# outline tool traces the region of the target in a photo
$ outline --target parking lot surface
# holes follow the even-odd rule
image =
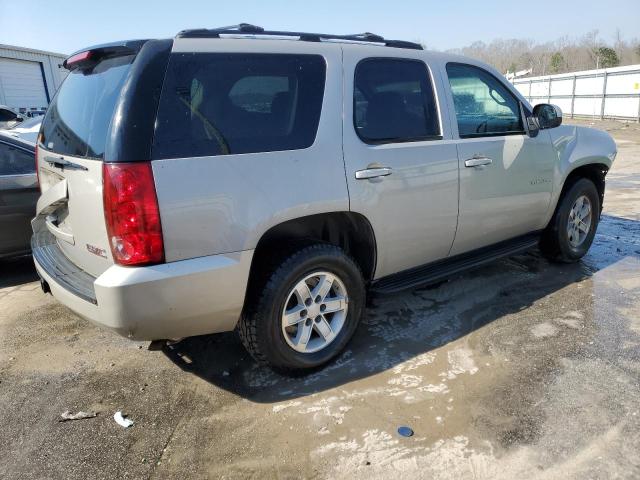
[[[302,378],[285,378],[254,364],[233,333],[192,338],[150,352],[147,343],[129,341],[90,325],[41,292],[30,258],[0,265],[0,478],[345,478],[398,478],[404,474],[417,478],[477,479],[640,478],[640,175],[640,125],[598,121],[591,127],[608,129],[616,139],[620,154],[608,176],[603,216],[591,251],[579,264],[553,265],[534,251],[464,274],[440,285],[372,299],[362,324],[345,353],[323,370]],[[96,411],[97,417],[59,423],[61,412]],[[113,421],[113,413],[121,411],[136,423],[127,430]],[[399,426],[409,426],[415,433],[410,438],[397,435]]]

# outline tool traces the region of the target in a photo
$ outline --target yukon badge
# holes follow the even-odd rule
[[[86,243],[86,247],[89,252],[104,258],[107,258],[106,251],[106,250]]]
[[[542,178],[536,178],[530,181],[531,186],[532,185],[537,185],[542,184],[551,183],[551,181],[550,179]]]

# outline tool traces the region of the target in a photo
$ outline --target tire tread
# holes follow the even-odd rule
[[[277,265],[272,267],[270,272],[259,272],[259,278],[252,290],[248,292],[249,298],[236,328],[242,343],[251,356],[258,364],[269,366],[282,373],[292,375],[308,372],[308,369],[293,368],[289,366],[273,364],[262,350],[258,338],[258,325],[265,320],[262,312],[268,311],[264,307],[270,300],[271,293],[279,287],[288,273],[300,262],[307,257],[322,253],[337,256],[347,260],[358,273],[360,279],[364,283],[361,270],[356,262],[337,246],[325,243],[313,243],[315,244],[299,245]]]

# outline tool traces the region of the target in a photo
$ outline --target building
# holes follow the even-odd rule
[[[51,99],[68,72],[61,65],[67,55],[31,49],[0,44],[0,104],[8,106],[17,112],[26,113],[45,110]]]

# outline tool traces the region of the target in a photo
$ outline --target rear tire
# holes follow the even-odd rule
[[[295,250],[252,286],[238,329],[239,336],[245,347],[256,361],[288,374],[300,374],[324,365],[340,353],[354,334],[364,310],[366,296],[363,277],[356,263],[339,248],[328,244],[315,244]]]
[[[549,260],[565,263],[573,263],[582,258],[588,251],[593,241],[600,218],[600,196],[593,182],[585,178],[581,178],[572,183],[562,195],[554,216],[542,236],[540,246],[542,252]]]

